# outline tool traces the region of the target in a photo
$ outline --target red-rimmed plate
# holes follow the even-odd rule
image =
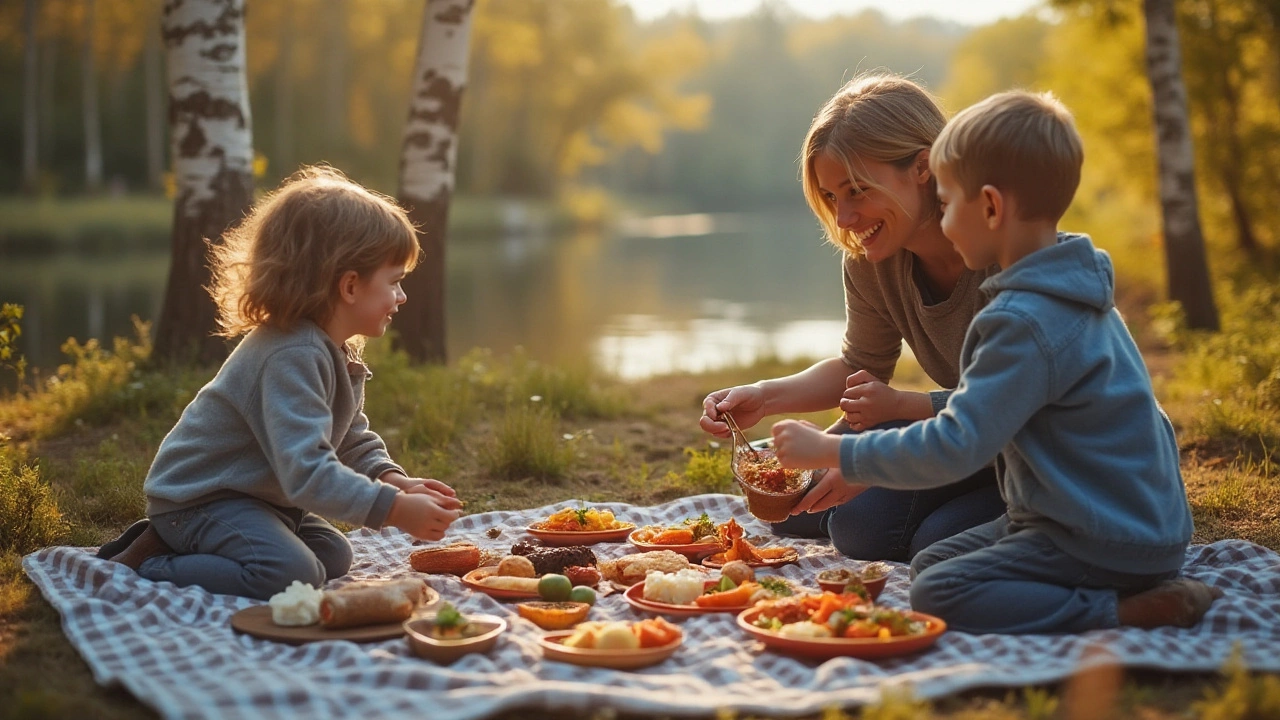
[[[674,604],[645,599],[643,594],[645,583],[642,581],[628,588],[624,595],[627,602],[635,608],[641,611],[664,615],[681,617],[717,613],[736,613],[751,607],[751,604],[723,607],[703,607],[692,604],[688,605]],[[704,589],[715,585],[717,581],[709,581],[704,585]]]
[[[623,523],[620,527],[607,530],[595,531],[569,531],[545,530],[540,528],[538,523],[534,523],[525,528],[528,533],[549,546],[563,546],[588,545],[605,542],[623,542],[636,528],[635,523]]]
[[[501,600],[514,599],[540,599],[539,594],[535,591],[530,592],[492,587],[481,584],[479,581],[496,573],[496,567],[486,566],[471,571],[462,577],[462,581],[467,587],[486,594],[493,598]]]
[[[798,550],[789,547],[784,549],[789,551],[777,558],[766,559],[762,562],[747,562],[749,566],[754,568],[765,567],[777,567],[796,562],[799,558]],[[719,552],[704,558],[700,564],[710,568],[722,568],[727,562],[724,557],[725,552]],[[757,548],[757,550],[766,550],[769,548]]]
[[[629,543],[644,552],[664,550],[669,550],[685,556],[691,560],[697,560],[708,555],[721,551],[722,547],[717,541],[713,541],[687,544],[660,544],[644,542],[636,539],[636,534],[641,530],[635,530],[628,535],[627,539]]]
[[[548,659],[585,666],[624,670],[638,669],[659,663],[671,656],[682,645],[683,637],[659,647],[622,650],[599,650],[568,647],[563,645],[563,641],[572,635],[574,630],[547,633],[538,640],[544,655]]]
[[[773,650],[781,653],[819,659],[826,659],[844,656],[866,659],[875,659],[915,653],[930,646],[946,631],[946,623],[942,619],[926,614],[910,611],[905,614],[911,619],[926,623],[925,631],[920,634],[886,638],[803,638],[789,637],[777,632],[756,627],[753,623],[762,612],[762,608],[752,608],[739,613],[737,623],[741,628]]]

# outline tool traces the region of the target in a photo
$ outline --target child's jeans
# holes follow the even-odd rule
[[[150,580],[171,582],[181,587],[198,585],[212,592],[264,599],[284,590],[294,579],[320,588],[326,580],[344,575],[349,571],[353,557],[351,545],[345,536],[319,516],[294,508],[281,508],[253,498],[241,497],[217,501],[152,517],[152,525],[160,536],[177,554],[152,557],[140,564],[139,575]]]
[[[1155,574],[1131,574],[1108,570],[1083,562],[1061,551],[1046,535],[1033,529],[1017,529],[1006,516],[933,544],[915,557],[911,565],[912,582],[910,596],[912,609],[944,618],[951,629],[972,633],[1073,633],[1118,626],[1118,597],[1142,591],[1177,575],[1177,571]]]
[[[950,485],[919,491],[893,490],[877,487],[870,488],[846,503],[819,513],[801,513],[771,526],[776,534],[813,538],[829,537],[836,550],[849,557],[864,560],[910,561],[919,552],[933,543],[994,519],[1005,512],[1006,505],[1000,494],[994,469],[987,466],[971,476]],[[910,421],[894,421],[877,426],[872,430],[906,427]]]

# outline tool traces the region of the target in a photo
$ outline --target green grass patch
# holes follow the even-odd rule
[[[1226,442],[1241,448],[1250,456],[1265,454],[1274,458],[1280,449],[1280,332],[1280,289],[1275,282],[1262,279],[1246,285],[1227,280],[1225,291],[1219,293],[1222,329],[1217,333],[1192,332],[1186,329],[1181,310],[1176,304],[1159,305],[1152,309],[1153,326],[1180,354],[1173,376],[1163,387],[1171,399],[1189,404],[1195,409],[1185,427],[1191,434],[1191,440]]]
[[[57,543],[67,535],[68,524],[58,506],[55,490],[41,476],[37,466],[29,463],[5,446],[0,444],[0,552],[23,554]]]
[[[574,436],[562,438],[557,417],[552,410],[534,403],[529,402],[522,404],[516,404],[507,409],[494,424],[491,441],[483,446],[481,461],[492,474],[510,480],[530,478],[552,480],[564,477],[575,462],[576,451],[571,442]]]

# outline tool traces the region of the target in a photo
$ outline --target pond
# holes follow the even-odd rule
[[[774,357],[785,360],[831,356],[839,351],[844,321],[838,254],[822,238],[811,214],[782,211],[756,214],[704,214],[632,218],[608,232],[561,234],[526,231],[495,237],[451,236],[447,253],[447,343],[451,359],[476,346],[502,354],[520,345],[534,358],[555,364],[589,359],[596,367],[627,380],[674,372],[699,372]],[[67,337],[104,339],[132,334],[130,315],[153,321],[158,317],[168,270],[166,252],[8,257],[0,261],[0,301],[26,305],[21,349],[34,367],[50,368],[62,361],[59,347]]]

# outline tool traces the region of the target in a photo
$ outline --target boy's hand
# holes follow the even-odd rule
[[[436,491],[425,491],[416,493],[397,493],[387,519],[387,524],[398,528],[418,539],[433,541],[442,539],[449,525],[462,514],[460,509],[452,509],[442,506]],[[453,503],[458,502],[455,496]]]
[[[838,468],[815,471],[815,475],[821,473],[821,477],[801,499],[791,511],[792,516],[803,512],[818,513],[850,501],[869,488],[869,486],[846,482]]]
[[[845,419],[852,429],[861,431],[902,417],[899,408],[900,392],[890,387],[864,370],[860,370],[846,378],[846,387],[839,404]]]
[[[727,424],[722,420],[721,413],[727,411],[732,412],[739,427],[744,429],[752,427],[762,419],[765,399],[762,389],[756,385],[744,385],[715,391],[706,397],[703,404],[704,414],[699,421],[700,427],[708,433],[721,438],[728,438],[732,435]]]
[[[814,469],[838,467],[840,436],[828,434],[812,422],[796,420],[783,420],[774,424],[771,429],[776,455],[781,465],[786,468]]]

